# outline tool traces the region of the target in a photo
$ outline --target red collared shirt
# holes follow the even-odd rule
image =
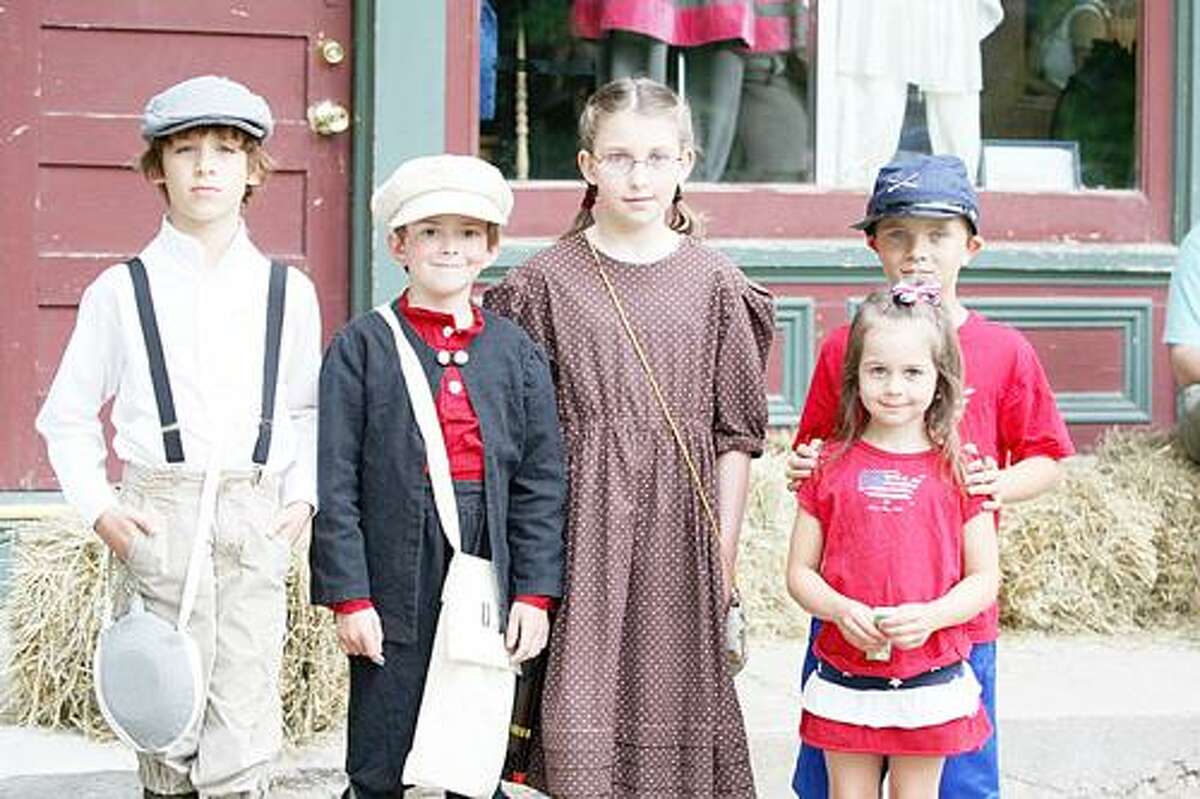
[[[451,474],[454,480],[482,481],[484,477],[484,449],[479,423],[458,367],[469,359],[467,349],[476,336],[483,331],[485,322],[480,308],[472,306],[472,322],[469,328],[457,328],[453,314],[410,305],[406,291],[397,302],[398,310],[426,344],[436,352],[438,360],[444,368],[440,385],[434,399],[436,411],[445,439]]]

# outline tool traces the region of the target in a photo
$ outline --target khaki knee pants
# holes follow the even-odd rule
[[[164,756],[138,755],[140,779],[146,789],[167,795],[197,791],[201,796],[264,795],[269,783],[271,764],[281,748],[281,713],[279,675],[286,620],[285,580],[289,562],[288,543],[268,537],[269,524],[279,507],[278,480],[265,474],[257,480],[252,472],[224,472],[218,488],[210,553],[203,565],[189,631],[198,645],[207,688],[206,704],[196,729]],[[175,624],[195,533],[203,475],[167,469],[148,469],[130,465],[125,469],[121,505],[146,512],[157,527],[158,535],[135,538],[125,563],[149,611]]]

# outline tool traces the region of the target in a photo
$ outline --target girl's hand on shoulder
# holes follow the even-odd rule
[[[845,603],[831,619],[846,640],[857,648],[867,652],[873,652],[886,644],[888,639],[877,627],[874,621],[874,611],[868,606],[853,599],[846,599]]]
[[[789,491],[797,491],[804,482],[810,477],[817,466],[822,444],[822,439],[813,439],[809,442],[798,444],[789,455],[786,464],[786,475]]]
[[[983,505],[984,510],[1000,510],[1001,481],[1003,473],[992,456],[981,456],[975,444],[968,443],[963,446],[963,453],[967,456],[966,471],[966,484],[967,492],[972,495],[982,495],[990,497]]]
[[[929,604],[925,603],[910,603],[897,606],[891,609],[887,616],[879,621],[877,626],[892,644],[903,651],[920,647],[927,641],[931,634],[938,629]]]

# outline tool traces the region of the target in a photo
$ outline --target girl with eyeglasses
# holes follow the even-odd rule
[[[565,597],[552,630],[541,723],[530,782],[556,797],[755,796],[743,719],[725,659],[723,623],[731,594],[750,463],[762,450],[767,419],[765,371],[773,327],[772,298],[748,280],[727,257],[701,243],[702,221],[683,200],[683,187],[696,158],[689,108],[672,90],[645,78],[616,80],[597,90],[580,116],[578,166],[588,186],[576,221],[558,242],[511,272],[485,295],[485,304],[519,322],[550,357],[567,454],[569,487]],[[658,386],[679,438],[673,432],[648,375]]]

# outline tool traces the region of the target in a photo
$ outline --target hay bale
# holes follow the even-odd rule
[[[1002,590],[1001,597],[1002,623],[1007,627],[1047,630],[1108,632],[1146,626],[1171,626],[1200,620],[1200,513],[1197,503],[1200,470],[1188,460],[1168,433],[1113,429],[1098,444],[1094,456],[1069,465],[1065,482],[1055,491],[1032,502],[1006,510],[1001,529]]]
[[[1157,515],[1151,504],[1126,491],[1111,478],[1094,469],[1071,468],[1061,487],[1044,498],[1004,510],[1000,538],[1001,560],[1001,619],[1005,627],[1070,632],[1107,632],[1132,627],[1148,600],[1158,575],[1158,561],[1154,543]]]
[[[772,437],[763,456],[753,462],[745,518],[739,543],[738,574],[739,589],[745,607],[750,636],[763,638],[802,639],[807,635],[809,617],[787,593],[785,574],[786,559],[794,515],[795,503],[793,496],[786,488],[785,477],[788,440]]]
[[[1188,619],[1200,619],[1200,468],[1189,459],[1175,437],[1164,433],[1123,431],[1114,429],[1103,440],[1097,450],[1098,468],[1129,492],[1145,499],[1153,505],[1159,517],[1155,538],[1159,572],[1149,603],[1142,611],[1144,621],[1152,623],[1172,623]]]
[[[345,718],[348,693],[348,669],[346,656],[340,650],[334,628],[333,612],[328,609],[310,604],[310,577],[306,548],[293,552],[293,561],[288,580],[288,617],[280,680],[285,734],[291,744],[301,744],[336,725]]]
[[[10,711],[18,724],[73,728],[95,738],[112,738],[95,702],[91,676],[91,662],[104,602],[103,545],[78,517],[66,514],[30,524],[18,530],[14,542],[14,565],[2,619],[9,635],[8,675]],[[280,676],[285,738],[293,744],[300,744],[344,719],[348,676],[345,658],[338,649],[330,611],[308,605],[309,583],[306,552],[296,551],[288,577],[288,631]],[[122,568],[113,569],[118,607],[122,593],[130,589]]]
[[[9,637],[8,675],[9,705],[17,723],[77,729],[94,738],[112,737],[97,708],[92,691],[91,658],[100,622],[103,583],[101,545],[78,518],[64,515],[18,529],[14,538],[12,569],[4,615]]]

